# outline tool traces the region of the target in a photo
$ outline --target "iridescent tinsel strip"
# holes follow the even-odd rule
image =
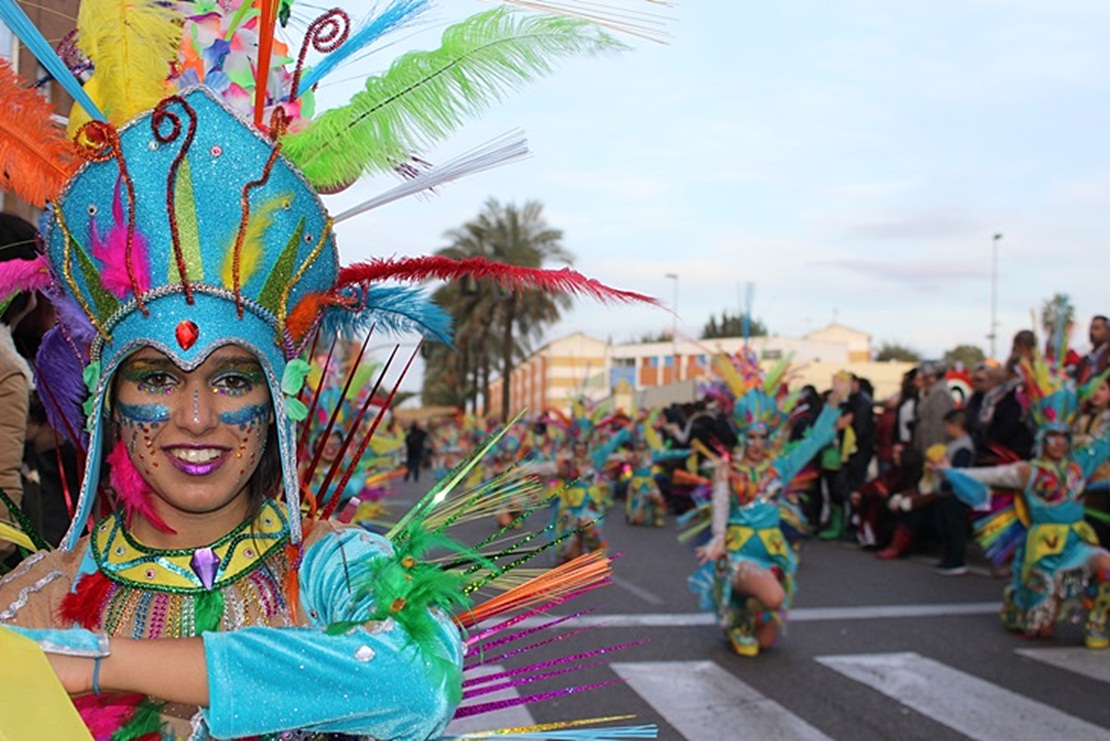
[[[607,681],[559,689],[527,696],[519,697],[467,706],[458,708],[454,717],[461,718],[469,716],[546,700],[555,698],[568,696],[580,692],[618,684],[617,680],[609,680]]]

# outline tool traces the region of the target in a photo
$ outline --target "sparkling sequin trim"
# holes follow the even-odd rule
[[[15,618],[16,614],[26,605],[30,596],[37,593],[49,584],[59,578],[64,578],[65,574],[60,571],[52,571],[47,574],[32,584],[20,590],[17,599],[13,602],[4,610],[0,612],[0,622],[8,622]]]

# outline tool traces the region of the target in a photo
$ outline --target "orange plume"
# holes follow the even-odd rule
[[[14,72],[7,61],[0,59],[0,174],[0,186],[38,207],[55,198],[80,164],[75,145],[66,139],[62,128],[49,119],[53,112],[50,104]]]
[[[496,616],[537,605],[544,602],[557,602],[576,592],[592,589],[607,583],[611,575],[611,561],[601,550],[582,555],[550,570],[467,611],[455,616],[455,622],[466,629]]]

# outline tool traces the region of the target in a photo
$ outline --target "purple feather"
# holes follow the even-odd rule
[[[51,426],[73,442],[81,451],[86,448],[87,436],[84,430],[84,415],[82,404],[87,393],[83,378],[84,361],[62,325],[57,325],[45,333],[36,356],[36,375],[41,397]]]

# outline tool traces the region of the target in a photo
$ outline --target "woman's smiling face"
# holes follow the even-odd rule
[[[183,371],[166,355],[152,348],[143,348],[125,359],[117,373],[113,415],[131,460],[154,492],[153,503],[156,511],[172,528],[174,519],[228,511],[230,516],[241,517],[247,510],[249,499],[247,486],[262,456],[269,427],[275,418],[265,374],[255,356],[239,346],[226,345],[214,351],[202,364],[192,371]]]

